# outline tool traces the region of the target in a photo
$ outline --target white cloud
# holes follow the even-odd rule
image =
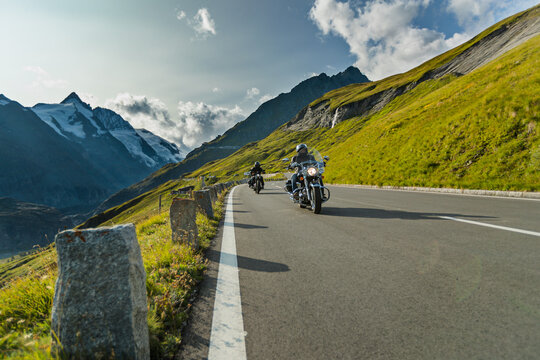
[[[93,108],[97,107],[99,99],[94,95],[90,93],[80,92],[78,92],[78,94],[82,101],[88,104]]]
[[[181,21],[185,20],[189,26],[193,28],[199,37],[204,39],[211,35],[217,35],[216,26],[214,21],[209,12],[207,8],[200,8],[197,12],[192,18],[188,19],[186,13],[182,10],[175,10],[177,11],[176,15],[177,19]]]
[[[195,31],[201,36],[205,37],[211,34],[216,36],[215,24],[209,12],[206,8],[201,8],[194,17],[191,23]]]
[[[53,78],[49,73],[39,66],[27,66],[23,69],[26,71],[35,74],[35,78],[33,82],[29,85],[33,88],[49,88],[47,89],[56,88],[65,88],[68,84],[67,80]]]
[[[419,14],[421,10],[429,5],[430,0],[369,0],[360,7],[354,9],[350,2],[342,2],[335,0],[316,0],[310,11],[310,17],[315,23],[324,35],[333,34],[341,37],[348,43],[351,53],[355,55],[357,60],[355,65],[371,79],[376,80],[394,74],[406,71],[439,54],[467,40],[471,37],[466,34],[455,34],[449,39],[443,34],[430,29],[416,27],[411,23]]]
[[[189,147],[197,146],[203,142],[211,140],[245,118],[243,111],[237,106],[229,108],[211,105],[203,103],[185,102],[180,101],[177,108],[179,117],[179,121],[177,124],[177,129],[184,144]]]
[[[460,25],[470,34],[475,34],[483,30],[498,21],[535,5],[537,0],[515,0],[511,1],[489,0],[449,0],[447,10],[455,15]]]
[[[246,93],[246,97],[247,99],[251,99],[255,97],[260,94],[260,90],[258,88],[254,87],[252,88],[247,90]]]
[[[149,98],[143,95],[132,95],[127,93],[117,94],[116,98],[107,101],[105,106],[117,112],[135,128],[144,128],[170,141],[175,142],[184,151],[190,150],[203,142],[211,140],[245,118],[243,111],[237,106],[230,108],[211,105],[203,103],[185,102],[179,101],[177,109],[177,117],[171,115],[166,106],[161,100],[154,98]]]
[[[113,99],[106,100],[105,107],[117,112],[135,128],[144,128],[168,140],[176,143],[182,147],[181,139],[181,135],[169,130],[176,128],[176,124],[171,119],[167,106],[160,100],[156,98],[149,98],[144,95],[134,95],[127,93],[120,93]]]
[[[186,13],[184,11],[180,10],[181,11],[178,11],[176,16],[178,20],[181,20],[185,18],[186,17]]]
[[[214,87],[212,90],[212,92],[216,93],[221,91],[219,87]]]
[[[268,94],[263,95],[258,101],[260,105],[261,104],[274,98],[275,96]]]

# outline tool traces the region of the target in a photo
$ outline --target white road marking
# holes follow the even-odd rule
[[[440,218],[450,220],[467,223],[482,226],[494,228],[496,229],[510,231],[524,234],[536,236],[540,237],[540,233],[532,231],[502,226],[485,223],[474,221],[462,219],[446,216],[437,216]]]
[[[233,214],[233,194],[236,187],[231,190],[228,199],[224,224],[223,236],[217,282],[208,358],[209,360],[222,359],[227,360],[231,359],[246,360],[245,334],[243,325],[243,321],[236,251]]]

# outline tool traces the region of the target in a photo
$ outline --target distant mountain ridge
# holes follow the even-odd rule
[[[144,138],[126,121],[118,114],[111,110],[99,107],[93,109],[79,98],[77,94],[73,92],[59,104],[38,104],[31,108],[36,114],[59,134],[75,142],[83,144],[88,137],[99,137],[109,133],[123,144],[131,155],[149,167],[159,167],[168,162],[177,162],[183,159],[177,146],[147,131]],[[152,147],[149,142],[157,144],[166,143],[166,147]],[[155,140],[150,140],[153,136]]]
[[[297,85],[287,93],[283,93],[259,106],[259,108],[244,120],[238,123],[222,135],[209,142],[202,145],[188,153],[183,161],[177,164],[167,166],[138,183],[115,194],[97,208],[96,213],[107,209],[137,196],[162,183],[181,176],[185,173],[195,170],[208,162],[226,157],[248,143],[262,139],[268,135],[277,128],[287,122],[299,111],[308,104],[331,90],[355,83],[369,82],[369,79],[356,68],[352,66],[344,71],[330,77],[323,73],[303,81]]]
[[[182,160],[177,146],[145,130],[143,136],[119,115],[110,110],[98,107],[94,109],[82,101],[76,93],[72,93],[58,104],[37,104],[32,107],[26,107],[0,94],[0,154],[2,158],[0,169],[3,175],[0,181],[0,195],[32,203],[45,205],[63,209],[78,209],[87,212],[112,193],[137,181],[167,163]]]
[[[371,81],[355,67],[351,66],[344,71],[332,76],[323,73],[305,80],[294,87],[287,93],[281,93],[276,97],[260,105],[258,109],[242,121],[235,125],[221,136],[195,149],[186,155],[186,159],[193,158],[201,154],[217,149],[224,153],[232,153],[247,143],[262,139],[290,119],[306,105],[329,91],[351,84]],[[213,160],[224,157],[209,156],[205,154],[204,158]]]

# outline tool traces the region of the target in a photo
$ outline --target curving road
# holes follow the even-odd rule
[[[244,185],[236,187],[231,198],[232,213],[224,225],[225,233],[233,232],[237,255],[232,257],[230,247],[220,253],[221,246],[227,246],[222,230],[208,253],[211,263],[198,300],[194,307],[192,320],[184,336],[185,345],[179,357],[191,359],[207,358],[212,347],[210,358],[292,359],[534,359],[540,354],[540,201],[530,200],[331,187],[332,197],[319,216],[292,204],[279,183],[271,183],[258,195]],[[227,318],[220,327],[213,308],[220,300],[226,317],[235,313],[234,299],[218,300],[227,290],[216,288],[220,259],[223,269],[236,264],[239,270],[230,272],[239,280],[239,325],[246,332],[233,334],[234,341],[218,339],[237,329],[232,325],[237,320]],[[239,345],[244,350],[232,356],[226,351]],[[235,288],[220,280],[225,289]]]

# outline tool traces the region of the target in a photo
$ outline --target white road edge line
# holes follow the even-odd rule
[[[234,227],[233,210],[233,194],[236,187],[234,187],[229,194],[227,204],[225,216],[223,234],[214,308],[208,358],[209,360],[222,359],[227,360],[231,359],[246,360],[245,334],[243,325],[243,321],[236,250]]]
[[[467,223],[482,226],[489,227],[502,230],[510,231],[524,234],[536,236],[540,237],[540,233],[538,232],[531,231],[514,228],[496,225],[485,223],[474,221],[462,219],[446,216],[437,216],[440,218],[450,220]]]

